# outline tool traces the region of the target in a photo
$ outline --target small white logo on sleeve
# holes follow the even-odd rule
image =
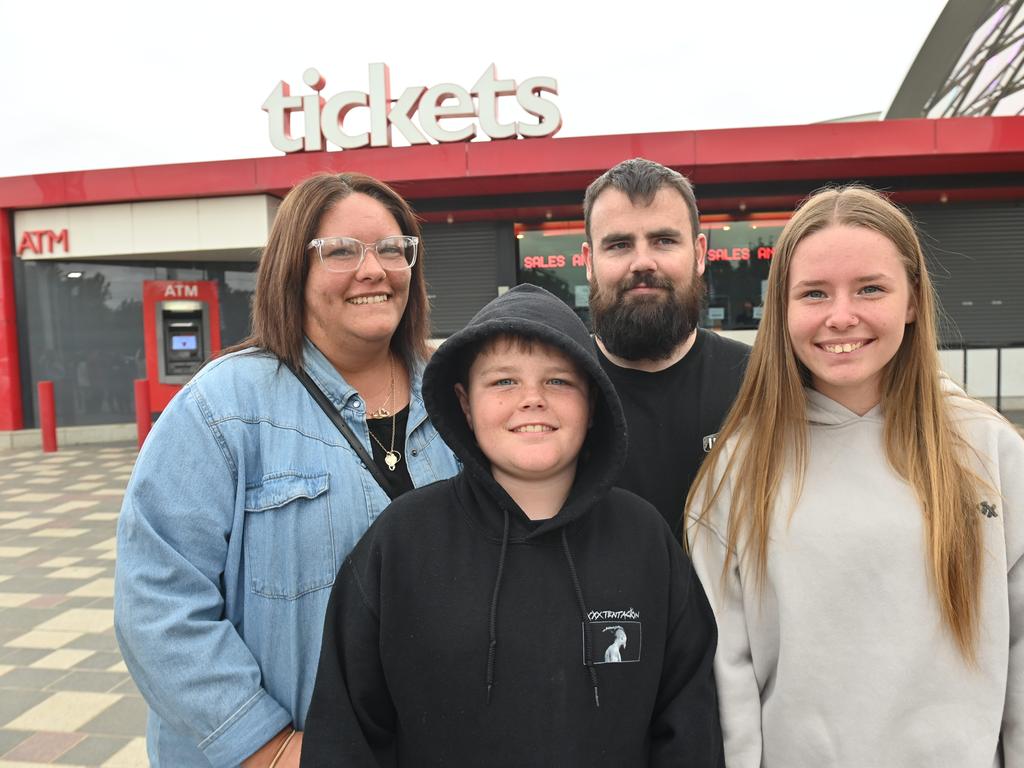
[[[703,449],[705,453],[710,453],[718,437],[718,433],[714,433],[703,437]]]

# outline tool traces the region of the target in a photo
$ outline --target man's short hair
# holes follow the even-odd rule
[[[682,174],[658,163],[642,158],[634,158],[622,162],[607,171],[590,184],[585,194],[583,206],[587,243],[591,242],[591,216],[593,207],[598,197],[608,188],[616,189],[624,193],[634,205],[649,206],[661,187],[670,187],[679,192],[687,206],[690,215],[691,235],[695,239],[700,232],[699,213],[692,184]]]

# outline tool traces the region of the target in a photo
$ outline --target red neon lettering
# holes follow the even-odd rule
[[[737,247],[732,249],[732,261],[750,260],[750,255],[749,248],[745,247]]]
[[[545,256],[526,256],[523,260],[523,267],[526,269],[547,269],[560,268],[566,266],[566,257],[560,254]]]
[[[575,253],[572,257],[572,266],[577,267],[585,267],[586,265],[585,259],[581,253]]]
[[[760,260],[771,260],[774,255],[774,247],[759,247],[757,250],[757,258]]]

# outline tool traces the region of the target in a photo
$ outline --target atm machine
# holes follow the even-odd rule
[[[147,376],[151,407],[156,412],[162,411],[173,396],[221,346],[219,308],[216,281],[143,281],[144,328]]]

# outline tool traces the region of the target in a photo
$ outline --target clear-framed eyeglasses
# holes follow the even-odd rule
[[[417,260],[419,238],[412,236],[389,236],[381,239],[375,243],[365,243],[355,238],[339,237],[315,238],[309,244],[307,249],[315,249],[324,267],[331,272],[349,272],[357,270],[362,265],[367,251],[372,249],[381,267],[388,271],[401,271],[411,269]]]

